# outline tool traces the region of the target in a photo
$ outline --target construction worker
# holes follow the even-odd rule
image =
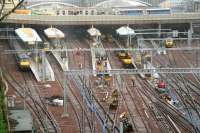
[[[82,63],[79,63],[79,68],[82,69],[83,67]]]
[[[135,77],[133,77],[131,78],[132,84],[134,87],[135,85]]]
[[[76,49],[76,55],[78,55],[79,57],[81,48],[77,48],[79,49]]]

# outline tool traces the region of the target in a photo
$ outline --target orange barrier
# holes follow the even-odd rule
[[[16,14],[31,14],[31,10],[22,9],[18,9],[14,11]]]

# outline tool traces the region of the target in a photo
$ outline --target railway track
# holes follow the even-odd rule
[[[149,132],[149,130],[145,124],[144,120],[142,119],[141,114],[140,114],[136,104],[135,103],[133,96],[129,92],[126,85],[122,85],[124,81],[122,79],[119,75],[116,80],[117,80],[118,91],[119,91],[121,95],[126,106],[127,111],[128,109],[129,118],[131,118],[131,122],[134,128],[133,128],[135,132]],[[129,95],[124,95],[127,94]]]
[[[171,60],[169,60],[169,63],[166,63],[165,61],[163,61],[164,59],[162,59],[162,62],[161,62],[161,58],[159,62],[161,62],[160,64],[162,64],[164,67],[166,64],[168,64],[170,67],[172,67],[172,63],[170,62]],[[167,59],[171,58],[171,55],[167,55],[168,57]],[[163,110],[160,110],[160,113],[164,114],[162,112],[163,112]],[[182,124],[181,126],[187,130]],[[168,79],[170,76],[168,75],[168,76],[166,76]],[[165,111],[165,113],[168,113]],[[171,123],[168,123],[168,124],[171,124]],[[165,55],[162,55],[165,56]],[[159,106],[156,106],[159,107]],[[167,117],[164,117],[167,118]],[[158,100],[160,100],[158,99]],[[170,57],[169,56],[170,56]],[[166,59],[165,59],[166,60]],[[153,91],[153,90],[152,90]],[[158,97],[159,98],[159,97]],[[162,108],[161,108],[162,109]],[[166,119],[167,120],[167,119]],[[187,123],[187,122],[186,123]],[[194,129],[194,128],[193,128]]]
[[[104,126],[102,127],[106,129],[103,130],[107,130],[109,133],[112,129],[113,131],[113,125],[114,127],[114,128],[117,132],[119,132],[119,128],[116,126],[114,126],[115,122],[114,124],[114,121],[109,113],[105,110],[104,106],[102,106],[101,102],[99,100],[95,95],[93,91],[90,95],[86,95],[85,90],[84,93],[84,94],[92,106],[96,106],[94,108],[97,118],[100,122],[101,126]],[[80,77],[74,79],[80,82],[77,82],[78,85],[79,83],[79,86],[82,85],[83,82]],[[92,89],[90,88],[86,85],[85,87],[87,92],[88,92]],[[79,90],[83,92],[83,90],[82,91],[81,89]],[[111,125],[111,127],[109,126],[107,125]],[[93,99],[92,101],[90,100]]]
[[[144,84],[141,84],[143,89],[140,89],[140,91],[144,94],[145,94],[146,97],[149,97],[149,98],[159,112],[157,113],[162,112],[166,113],[165,114],[165,115],[169,115],[176,123],[178,125],[185,131],[188,132],[194,132],[195,130],[194,126],[180,114],[180,112],[175,109],[167,103],[160,99],[159,95],[155,92],[154,88],[151,87],[153,86],[150,86],[147,82],[143,82],[141,81],[139,82]],[[177,130],[173,128],[175,127],[172,127],[168,126],[171,125],[171,123],[169,123],[164,119],[163,118],[164,122],[163,125],[167,126],[167,127],[171,127],[170,128],[165,128],[171,130],[173,132],[174,129],[175,131]],[[153,98],[148,96],[154,96],[154,98]],[[170,131],[165,131],[168,132]],[[145,91],[144,89],[145,87]]]
[[[178,78],[174,76],[176,78],[172,79],[171,78],[171,82],[176,86],[171,85],[172,87],[176,87],[177,89],[176,91],[179,96],[181,99],[188,112],[188,114],[191,114],[190,112],[191,108],[194,112],[192,114],[196,114],[196,116],[199,120],[200,116],[199,111],[200,107],[198,101],[197,101],[193,98],[192,97],[190,93],[190,91],[185,83],[186,83],[186,79],[185,81],[181,75],[177,75],[177,76],[181,76],[182,79],[179,78],[178,80]],[[181,84],[180,85],[180,80],[183,83]],[[191,121],[192,121],[192,117],[191,119],[192,116],[190,116]]]
[[[68,46],[67,46],[68,48],[77,49],[77,51],[76,52],[72,52],[68,53],[70,61],[69,62],[69,63],[73,69],[81,69],[81,67],[85,67],[83,68],[87,67],[85,66],[89,67],[90,62],[86,62],[86,58],[89,58],[89,53],[85,54],[86,53],[79,53],[78,49],[81,48],[88,48],[88,46],[87,44],[83,45],[81,44],[72,31],[66,33],[69,39],[68,38],[67,42],[66,42]],[[77,90],[73,93],[79,94],[80,103],[86,108],[84,109],[86,110],[82,111],[82,126],[84,129],[85,125],[85,121],[84,123],[85,116],[85,114],[88,121],[90,128],[91,132],[95,132],[94,127],[92,127],[92,125],[94,126],[93,121],[94,121],[93,117],[92,119],[88,119],[92,117],[90,117],[90,113],[88,113],[88,108],[85,107],[86,102],[85,104],[82,95],[81,97],[80,90],[76,89]],[[70,76],[68,77],[71,82],[71,87],[73,84],[73,88],[76,88],[81,87],[77,85],[76,80],[71,80],[75,78]],[[85,83],[81,84],[84,86]],[[69,68],[70,70],[70,67]]]
[[[187,91],[183,90],[187,87],[183,85],[185,84],[184,83],[180,83],[181,81],[181,80],[176,78],[176,76],[173,76],[174,77],[173,78],[169,78],[169,77],[172,77],[170,74],[170,76],[168,74],[168,78],[170,84],[169,87],[177,88],[176,89],[175,91],[176,93],[180,99],[181,100],[180,103],[182,103],[184,111],[185,112],[189,114],[186,116],[190,118],[187,118],[188,120],[194,124],[193,122],[194,118],[194,117],[199,119],[199,113],[198,108],[199,110],[199,104],[195,101],[194,100]],[[196,131],[198,132],[198,128]],[[195,124],[194,126],[196,126]]]
[[[186,130],[190,129],[186,127],[187,128],[183,127],[185,126],[181,125],[184,129],[185,128],[185,130]],[[168,117],[164,116],[162,116],[166,118]],[[170,125],[172,123],[167,123]],[[161,109],[160,112],[162,112]],[[163,106],[162,105],[162,107],[163,107]],[[166,113],[167,113],[167,112],[166,111]],[[169,112],[168,111],[168,113],[169,113]],[[168,131],[167,130],[167,132],[168,132]]]
[[[127,81],[131,79],[131,78],[126,76],[126,78],[124,75],[124,81],[121,81],[125,83],[127,87],[125,87],[128,93],[129,95],[130,93],[131,98],[134,103],[135,106],[139,113],[139,115],[145,126],[147,130],[147,132],[161,132],[161,131],[159,124],[156,120],[157,119],[153,117],[152,114],[148,114],[148,112],[150,112],[149,104],[150,103],[145,101],[149,101],[147,97],[146,100],[143,95],[138,89],[138,86],[128,85],[129,84],[133,84]],[[114,42],[119,46],[120,44],[115,40]],[[115,62],[114,65],[116,64]],[[120,47],[122,47],[121,45]],[[116,56],[115,54],[114,56]],[[112,58],[114,58],[113,56]],[[141,105],[138,105],[139,104]]]
[[[155,132],[159,132],[162,130],[156,129],[156,125],[158,125],[158,124],[155,120],[151,115],[151,114],[148,115],[147,111],[149,111],[148,108],[149,105],[146,103],[148,102],[148,98],[147,100],[146,98],[147,102],[145,102],[145,98],[144,100],[143,95],[139,92],[138,88],[139,90],[137,83],[134,87],[133,85],[134,84],[130,82],[133,82],[130,78],[124,77],[123,81],[126,85],[126,87],[128,94],[130,94],[132,98],[131,98],[134,103],[135,101],[135,105],[137,109],[141,119],[142,119],[143,123],[147,126],[145,126],[148,132],[152,132],[157,133]],[[150,124],[152,123],[156,124],[154,125]],[[151,118],[151,120],[148,119]],[[135,76],[137,76],[136,74]]]
[[[119,132],[119,128],[116,127],[119,127],[118,118],[120,112],[121,106],[122,105],[119,101],[117,106],[114,110],[111,104],[112,104],[113,100],[112,102],[113,99],[112,94],[115,89],[116,88],[110,85],[104,85],[104,79],[98,80],[100,79],[96,80],[96,76],[95,78],[94,76],[95,80],[93,81],[91,81],[91,85],[87,85],[88,87],[86,88],[89,93],[91,94],[90,97],[92,97],[97,104],[102,113],[103,115],[104,113],[104,121],[111,132]],[[120,99],[118,96],[117,100]],[[96,84],[97,81],[100,82]],[[116,95],[118,95],[117,93]]]
[[[28,86],[27,81],[28,80],[23,76],[25,76],[24,73],[26,72],[18,74],[16,77],[20,76],[21,77],[21,81],[15,78],[16,71],[14,70],[14,72],[12,73],[9,72],[13,71],[11,68],[13,69],[16,69],[16,61],[13,61],[12,67],[7,67],[12,65],[7,62],[4,61],[2,68],[4,72],[4,74],[3,72],[5,78],[9,84],[14,90],[22,99],[26,99],[25,94],[31,99],[29,101],[25,100],[25,102],[35,118],[36,118],[37,123],[40,123],[39,130],[48,132],[52,131],[55,133],[59,132],[60,130],[57,126],[56,122],[53,118],[51,114],[46,110],[46,105],[45,107],[43,103],[41,106],[42,101],[37,101],[42,99],[35,99],[35,96],[32,95],[32,93],[30,93],[30,86]],[[29,72],[27,73],[30,80],[34,80],[33,79],[32,74]],[[7,55],[12,61],[14,56]],[[45,124],[46,120],[49,124],[50,129]],[[43,118],[46,117],[45,121]],[[32,78],[32,79],[30,79],[31,76]],[[36,94],[37,96],[39,95],[37,94]],[[4,60],[6,59],[1,59]],[[8,70],[9,69],[11,70]],[[41,116],[42,114],[42,117]]]
[[[180,82],[181,84],[182,82],[182,87],[180,88],[180,85],[178,85],[176,86],[181,89],[180,91],[181,93],[181,91],[185,93],[184,95],[186,95],[190,101],[191,101],[193,105],[194,104],[193,102],[197,103],[198,105],[199,103],[200,102],[192,97],[192,93],[193,93],[198,96],[199,96],[200,93],[199,88],[197,85],[186,77],[188,75],[178,74],[175,75],[173,75],[174,79],[174,84],[176,84]],[[181,53],[179,54],[181,59],[179,60],[184,60],[184,62],[182,63],[184,67],[190,66],[191,68],[192,66],[192,65],[189,61],[189,59],[183,54]],[[175,57],[170,54],[169,57],[169,61],[171,65],[175,66],[180,64],[181,63],[177,63],[180,61],[176,61]],[[199,84],[200,82],[198,81],[198,77],[197,75],[193,73],[192,76],[193,74],[194,79],[196,79],[196,83]],[[195,108],[196,112],[199,112],[196,110]]]
[[[73,132],[78,132],[82,133],[84,132],[82,127],[81,124],[81,119],[79,115],[80,113],[79,114],[80,107],[82,108],[82,106],[81,106],[77,106],[80,104],[79,101],[77,103],[77,98],[75,94],[70,91],[69,91],[67,95],[67,101],[69,101],[70,106],[68,106],[69,110],[68,108],[67,111],[71,111],[71,108],[74,115],[67,119],[63,119],[59,121],[59,125],[62,129],[63,132],[68,129],[69,133],[70,131],[72,132],[71,128],[73,127]],[[64,75],[58,64],[58,63],[51,53],[48,53],[47,56],[47,58],[50,62],[50,64],[53,68],[55,73],[56,83],[57,85],[58,83],[58,88],[56,88],[57,90],[56,94],[49,94],[53,96],[55,95],[56,97],[57,95],[63,98],[63,92],[64,88],[63,87],[63,83]],[[42,33],[40,29],[41,36],[44,41],[46,42],[50,41],[46,38],[45,39],[43,32]],[[74,123],[69,121],[68,119],[73,119],[72,122],[73,121],[74,121],[78,124],[77,125],[78,128],[74,128],[77,126],[74,127],[75,124]],[[54,110],[54,113],[62,113],[58,111],[64,108],[58,108],[58,110]],[[58,93],[60,94],[57,94]]]
[[[38,86],[35,82],[34,84],[34,78],[32,74],[33,73],[22,73],[23,78],[27,87],[24,88],[33,102],[34,102],[34,105],[38,105],[39,107],[34,106],[37,108],[39,116],[44,119],[46,126],[47,132],[50,132],[55,133],[53,132],[59,133],[61,131],[56,121],[51,113],[51,112],[48,111],[46,104],[44,101],[44,100],[46,100],[41,97],[39,92],[38,91]]]
[[[91,98],[89,99],[93,99],[93,101],[97,103],[97,105],[98,109],[102,110],[98,112],[98,115],[103,114],[104,114],[104,120],[103,118],[99,118],[102,124],[104,124],[103,128],[105,128],[101,130],[108,130],[106,131],[113,130],[117,130],[115,131],[119,132],[119,130],[115,125],[116,115],[117,109],[114,115],[112,111],[113,119],[110,113],[109,115],[109,110],[106,110],[104,106],[102,106],[102,104],[96,96],[95,94],[97,93],[97,92],[86,84],[85,88],[83,89],[85,90],[81,90],[80,86],[79,89],[80,87],[80,91],[85,91],[83,92],[89,95],[87,96]],[[86,53],[85,55],[85,52],[83,56],[84,60],[83,67],[86,68],[87,68],[91,69],[92,63],[90,57],[91,59],[91,55],[90,53]],[[89,44],[88,40],[85,40],[85,38],[82,42],[84,43],[80,43],[77,39],[73,39],[73,41],[76,43],[73,43],[76,48],[83,48],[83,44],[84,46],[89,48]],[[75,81],[80,81],[78,86],[82,84],[83,84],[84,81],[80,76],[75,78],[74,77]],[[89,79],[93,79],[93,77],[88,77]],[[93,93],[92,94],[92,95],[89,94]],[[110,127],[107,127],[108,125]],[[73,57],[75,57],[74,55]],[[106,124],[107,126],[105,126]],[[93,84],[93,81],[92,82]],[[113,128],[110,128],[111,127]]]
[[[110,118],[111,124],[112,125],[113,125],[111,129],[111,131],[115,131],[114,129],[116,128],[114,127],[118,125],[118,127],[120,126],[119,115],[120,115],[119,113],[125,108],[123,104],[122,105],[123,99],[125,97],[119,96],[118,99],[119,103],[118,101],[118,105],[115,111],[112,110],[112,112],[109,108],[109,105],[106,104],[102,102],[99,104],[101,104],[105,107],[103,107],[104,109],[102,110],[107,110],[108,114],[106,115],[110,117],[106,118],[109,120]],[[109,84],[109,87],[103,88],[103,91],[107,92],[108,94],[113,93],[111,92],[112,88],[116,88],[116,86],[110,86]],[[104,44],[103,48],[104,47],[109,48],[113,46],[113,47],[117,47],[110,44],[109,45],[105,42],[103,42]],[[109,59],[113,59],[113,56],[116,54],[114,53],[107,53]],[[111,62],[112,67],[114,67],[113,62]],[[95,92],[96,92],[97,94],[98,90],[97,88]],[[116,129],[117,132],[120,132],[118,131],[120,130]],[[126,107],[129,109],[127,105]],[[112,81],[111,79],[110,83]],[[113,77],[112,79],[114,80]],[[130,110],[129,111],[130,113]]]
[[[29,97],[31,101],[29,102],[25,100],[25,101],[28,106],[32,111],[35,115],[42,126],[42,127],[45,132],[54,133],[59,133],[60,129],[58,127],[56,122],[53,118],[51,114],[47,111],[46,107],[41,99],[42,98],[37,99],[36,101],[35,96],[35,95],[33,96],[29,87],[25,80],[24,82],[26,87],[22,86],[22,83],[16,80],[8,71],[4,70],[4,72],[7,72],[4,75],[7,80],[7,81],[15,90],[20,97],[24,99],[25,98],[27,98],[23,95],[25,94]],[[46,122],[47,123],[49,123],[47,128]],[[41,104],[42,102],[42,106]],[[22,76],[23,78],[23,75]],[[38,101],[39,100],[41,101]]]
[[[124,84],[123,89],[118,89],[123,98],[123,101],[126,105],[126,107],[130,115],[130,119],[131,117],[132,124],[136,130],[134,131],[138,132],[138,123],[140,126],[143,125],[143,131],[144,129],[146,130],[142,132],[160,132],[160,128],[159,130],[157,126],[157,130],[155,127],[159,124],[155,122],[153,123],[156,125],[152,125],[152,120],[154,121],[153,116],[152,118],[149,114],[148,117],[151,117],[151,120],[148,120],[147,115],[147,110],[144,110],[144,105],[147,109],[147,107],[145,103],[142,104],[141,102],[145,102],[142,100],[144,100],[142,96],[140,95],[135,87],[133,89],[135,90],[129,89],[133,87],[133,86],[130,87],[127,85],[131,83],[129,82],[128,84],[128,78],[130,81],[130,77],[122,76],[121,75],[121,79]],[[115,61],[111,61],[112,67],[123,67],[120,65],[122,64]],[[134,119],[131,114],[136,114],[140,117],[137,118],[141,121],[139,122],[134,122]],[[119,44],[115,46],[112,43],[112,47],[111,44],[106,44],[106,48],[115,47],[117,47]],[[109,54],[110,58],[110,59],[114,59],[114,57],[116,57],[115,53],[111,54]],[[119,84],[119,81],[118,84],[119,88],[122,88],[122,85]],[[133,111],[132,107],[134,104],[134,110],[136,111]],[[115,39],[115,43],[117,43],[116,41]],[[134,94],[133,92],[134,90]],[[129,105],[130,104],[132,105]]]
[[[166,80],[169,84],[169,87],[172,88],[177,88],[172,90],[174,90],[181,101],[180,101],[184,107],[187,113],[190,114],[191,114],[190,109],[194,110],[193,114],[195,111],[198,117],[199,117],[198,109],[196,109],[196,107],[198,103],[199,102],[195,101],[194,100],[190,94],[191,90],[192,91],[195,93],[196,93],[192,87],[188,87],[187,83],[187,79],[181,74],[172,75],[166,74],[168,75],[161,75],[162,78]],[[165,60],[168,60],[168,64],[171,66],[176,66],[181,64],[179,60],[179,64],[176,60],[176,58],[171,54],[173,53],[168,53],[167,57],[169,57]],[[186,59],[184,63],[183,61],[181,66],[183,66],[188,65]],[[159,62],[162,66],[164,62],[160,62],[162,61],[158,58],[157,57],[157,62]],[[182,57],[180,56],[184,56],[180,53],[178,53],[180,59]],[[190,120],[192,119],[190,115],[189,116]],[[190,85],[192,84],[190,83],[189,83]],[[198,132],[198,129],[197,130]]]
[[[170,125],[169,127],[169,122],[168,124],[166,120],[165,120],[163,115],[160,110],[158,110],[157,106],[155,104],[159,98],[158,97],[154,97],[156,96],[153,90],[149,88],[152,88],[147,82],[140,79],[140,77],[137,77],[137,82],[141,85],[137,88],[138,92],[139,92],[145,96],[146,97],[146,101],[144,98],[144,101],[146,104],[148,108],[153,115],[155,119],[156,119],[159,126],[162,132],[166,133],[170,132],[174,132],[174,131]]]
[[[188,87],[188,85],[187,80],[183,74],[178,74],[173,76],[174,78],[174,82],[173,82],[177,87],[178,88],[177,92],[183,103],[184,104],[189,115],[190,121],[198,127],[197,132],[200,128],[198,124],[197,126],[194,121],[194,117],[198,118],[199,121],[200,119],[200,114],[199,112],[200,108],[198,100],[194,99],[191,92],[198,94],[198,89],[197,87],[195,92],[193,87]],[[180,53],[179,55],[180,55],[181,60],[184,60],[184,62],[182,62],[182,66],[189,66],[191,67],[193,63],[192,64],[184,54]],[[174,64],[172,65],[180,65],[180,64],[173,55],[172,57],[173,62]],[[196,76],[197,75],[193,73],[193,77],[195,78],[199,78]],[[180,84],[177,84],[178,83]]]
[[[76,118],[78,127],[79,127],[79,132],[82,133],[87,133],[92,132],[90,119],[89,118],[88,113],[84,106],[84,105],[81,100],[81,96],[79,95],[78,94],[74,88],[74,86],[70,84],[67,84],[69,91],[67,95],[70,105],[71,105]],[[64,89],[63,84],[64,74],[62,70],[60,68],[57,62],[53,57],[53,56],[49,54],[47,58],[50,60],[51,64],[51,66],[53,66],[56,78],[56,81],[62,89]],[[85,118],[82,117],[84,114]],[[70,80],[71,79],[67,80],[70,81]]]
[[[74,88],[74,84],[73,86],[70,80],[72,80],[70,79],[67,80],[70,81],[70,84],[67,84],[67,86],[69,90],[68,94],[67,95],[69,102],[71,105],[76,116],[78,127],[79,125],[80,132],[83,132],[84,129],[82,129],[87,127],[85,124],[85,127],[82,127],[83,123],[82,125],[83,120],[80,119],[82,119],[80,115],[82,114],[82,110],[83,111],[85,116],[86,116],[86,118],[89,128],[90,132],[92,132],[91,130],[91,126],[90,122],[89,117],[87,114],[87,112],[85,108],[84,107],[83,102],[82,104],[80,96],[77,96],[77,92],[75,92]],[[54,68],[54,69],[57,81],[61,87],[63,90],[64,88],[62,82],[63,84],[63,77],[60,75],[63,75],[63,73],[60,69],[59,71],[58,68],[59,66],[55,67]],[[52,62],[51,62],[52,64],[56,62]],[[51,58],[53,58],[52,56]],[[52,59],[50,60],[52,61]]]
[[[151,98],[149,101],[149,98],[151,96],[147,95],[148,97],[147,97],[141,92],[140,88],[142,89],[144,88],[141,88],[138,84],[134,83],[136,84],[135,86],[135,90],[140,97],[142,101],[141,100],[144,110],[144,112],[146,116],[148,121],[149,121],[149,125],[152,132],[162,132],[162,128],[159,124],[159,121],[157,121],[157,118],[153,116],[152,112],[153,112],[151,108],[153,107],[153,104]],[[136,80],[135,82],[137,82]],[[149,111],[149,115],[148,113]]]

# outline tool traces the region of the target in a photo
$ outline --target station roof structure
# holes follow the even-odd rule
[[[187,0],[166,0],[162,2],[158,5],[162,8],[170,8],[174,11],[182,11],[186,10],[187,5],[189,1]],[[190,4],[192,4],[191,2]]]
[[[19,28],[15,30],[15,33],[21,38],[23,42],[42,42],[41,38],[39,36],[35,30],[31,28]]]
[[[122,7],[128,7],[126,8],[131,7],[146,7],[151,5],[149,4],[148,3],[137,0],[107,0],[103,2],[101,2],[95,5],[95,7],[108,8],[116,7],[120,7],[124,8]]]
[[[53,39],[57,38],[58,39],[66,37],[65,36],[65,34],[60,30],[56,28],[51,28],[53,27],[49,28],[48,28],[44,30],[45,35],[49,38],[55,38]]]
[[[65,4],[63,3],[70,5],[68,6],[72,5],[82,7],[103,7],[101,8],[106,7],[104,8],[109,7],[107,8],[112,7],[138,7],[149,6],[150,4],[149,5],[146,1],[145,3],[146,0],[25,0],[27,4],[28,7],[32,6],[36,4],[39,5],[37,4],[48,3],[61,3]]]
[[[127,26],[123,26],[121,27],[116,30],[117,34],[122,35],[134,35],[135,33],[135,31],[131,28]]]
[[[101,36],[101,34],[99,30],[93,27],[87,30],[87,31],[90,35],[91,36]]]
[[[41,7],[42,8],[45,6],[49,7],[52,6],[56,8],[61,8],[66,6],[69,7],[78,7],[78,6],[68,3],[63,3],[65,2],[61,3],[63,2],[51,1],[46,2],[40,1],[42,2],[39,1],[37,2],[36,2],[28,4],[26,8],[29,9]]]
[[[32,131],[33,121],[32,122],[32,117],[29,111],[25,110],[10,110],[9,117],[8,115],[10,123],[12,128],[11,129],[12,132],[19,132]]]

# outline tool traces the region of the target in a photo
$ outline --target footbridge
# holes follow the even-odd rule
[[[75,15],[61,16],[35,15],[15,14],[14,13],[10,15],[2,22],[5,23],[9,23],[14,24],[12,23],[19,24],[33,24],[52,25],[112,25],[110,24],[115,25],[136,24],[150,24],[155,23],[159,24],[174,23],[183,23],[200,22],[200,13],[179,13],[175,14],[159,15],[147,15],[135,16],[115,15]]]

